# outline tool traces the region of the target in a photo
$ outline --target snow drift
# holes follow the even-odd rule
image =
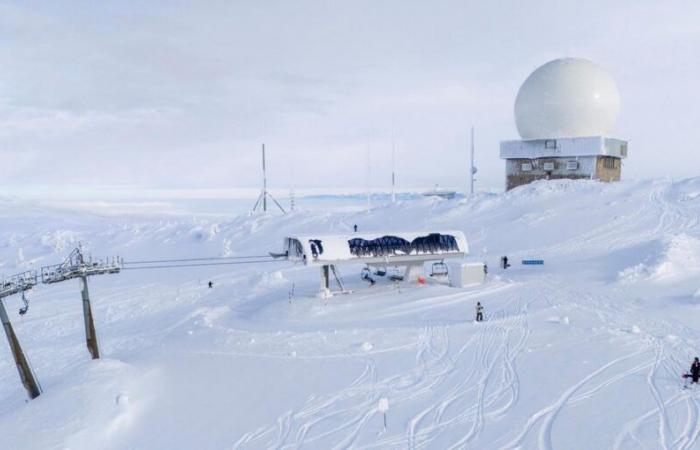
[[[363,230],[457,229],[463,231],[470,243],[472,259],[486,261],[491,269],[487,285],[454,290],[435,278],[423,287],[393,284],[382,279],[370,290],[359,278],[360,267],[344,269],[342,275],[354,294],[317,299],[318,270],[278,262],[264,266],[217,266],[164,271],[130,271],[90,282],[102,360],[91,362],[85,348],[78,284],[42,286],[30,294],[30,313],[18,316],[19,298],[5,299],[18,335],[43,386],[44,395],[27,404],[6,344],[0,345],[0,431],[5,449],[165,448],[559,448],[698,448],[700,400],[695,390],[681,390],[683,374],[700,343],[700,280],[700,178],[678,181],[659,180],[605,184],[587,181],[537,182],[501,195],[482,194],[467,200],[413,199],[374,208],[370,213],[342,210],[300,210],[286,216],[241,215],[229,220],[167,215],[115,217],[85,213],[78,218],[59,210],[13,201],[0,220],[0,269],[5,274],[60,261],[79,240],[95,255],[118,253],[128,260],[264,254],[278,247],[284,236],[314,233],[349,233],[355,223]],[[386,430],[376,404],[385,397],[389,402]],[[473,324],[475,302],[484,304],[486,321]],[[521,258],[544,258],[545,266],[524,267]],[[505,271],[498,269],[498,260],[507,254],[514,266]]]

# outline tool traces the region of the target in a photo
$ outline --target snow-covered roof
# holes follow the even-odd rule
[[[521,158],[530,159],[548,157],[571,157],[594,156],[609,156],[623,158],[627,157],[627,141],[603,136],[589,136],[591,137],[561,138],[503,141],[500,144],[500,158],[505,159],[517,159]]]
[[[348,234],[328,235],[306,235],[292,236],[285,238],[285,250],[289,251],[289,259],[304,259],[307,264],[327,264],[348,261],[380,262],[390,260],[395,262],[413,260],[441,259],[445,257],[460,257],[468,253],[468,244],[463,232],[455,230],[423,231],[401,232],[392,231],[378,232],[361,232]],[[294,249],[294,239],[301,245],[302,252],[297,253]]]

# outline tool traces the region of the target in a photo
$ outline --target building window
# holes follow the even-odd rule
[[[579,164],[578,161],[567,161],[566,168],[568,170],[576,170],[579,168]]]
[[[605,157],[603,162],[604,168],[609,169],[615,169],[616,167],[616,158],[609,157]]]
[[[543,165],[543,170],[546,171],[553,171],[555,168],[555,163],[553,162],[544,162]]]
[[[555,140],[545,140],[545,149],[556,149],[557,147],[557,141]]]
[[[523,172],[527,172],[532,171],[532,164],[530,163],[525,163],[521,164],[521,169]]]
[[[625,142],[624,144],[621,144],[620,150],[622,158],[627,156],[627,145]]]

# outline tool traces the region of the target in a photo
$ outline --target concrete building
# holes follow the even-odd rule
[[[506,160],[506,191],[539,179],[595,179],[603,181],[619,181],[621,177],[621,160],[627,156],[627,142],[618,139],[595,136],[591,137],[503,141],[500,148],[500,157]]]
[[[502,141],[500,145],[500,157],[506,161],[506,190],[541,179],[595,179],[608,182],[621,180],[622,159],[627,157],[627,141],[610,137],[619,113],[620,101],[616,84],[610,75],[598,66],[587,60],[571,58],[564,58],[552,61],[535,70],[521,86],[515,104],[515,122],[522,140]]]

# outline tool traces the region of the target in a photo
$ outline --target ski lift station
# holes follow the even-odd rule
[[[516,98],[514,111],[515,121],[521,140],[502,141],[500,145],[500,157],[506,160],[506,190],[541,179],[593,179],[610,182],[620,180],[622,160],[627,157],[627,141],[611,137],[620,109],[620,96],[614,79],[599,66],[588,60],[576,58],[561,58],[549,62],[538,68],[528,77],[520,88]]]
[[[462,231],[360,233],[341,235],[315,235],[289,236],[284,239],[284,252],[272,255],[296,262],[300,262],[308,266],[319,266],[321,271],[321,294],[329,294],[331,273],[344,292],[337,266],[361,263],[376,269],[379,274],[386,274],[387,267],[404,267],[403,280],[407,281],[416,279],[425,262],[434,261],[441,263],[448,259],[460,259],[468,254],[468,243]]]

